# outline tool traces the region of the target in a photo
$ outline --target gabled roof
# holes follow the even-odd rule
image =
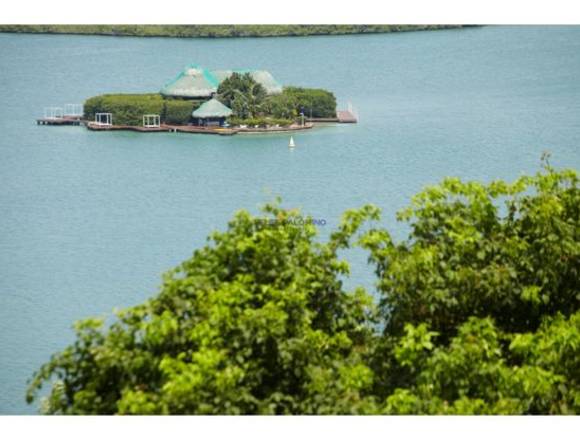
[[[208,70],[195,65],[190,65],[173,80],[166,84],[161,90],[161,94],[166,96],[187,97],[209,97],[216,93],[219,83],[218,79]]]
[[[227,107],[215,98],[213,98],[208,101],[204,103],[197,109],[192,113],[193,116],[198,118],[221,117],[227,117],[232,114],[232,110]]]

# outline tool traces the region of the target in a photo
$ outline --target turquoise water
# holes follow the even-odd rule
[[[137,304],[156,292],[161,273],[188,257],[213,228],[223,228],[233,212],[241,207],[256,211],[259,205],[279,193],[287,206],[300,206],[314,217],[327,220],[323,233],[335,226],[342,211],[371,201],[384,209],[385,224],[399,236],[405,231],[394,220],[395,211],[424,186],[452,174],[486,181],[497,178],[512,179],[525,172],[536,172],[542,151],[551,150],[553,165],[580,168],[580,27],[487,27],[461,30],[384,35],[261,39],[191,40],[0,34],[0,413],[28,413],[36,411],[24,403],[25,382],[37,367],[73,339],[70,324],[78,318],[109,313],[114,308]],[[269,70],[281,83],[333,89],[343,109],[350,99],[360,114],[360,124],[321,128],[295,135],[297,149],[289,152],[287,135],[216,137],[179,134],[93,133],[79,127],[38,127],[33,123],[46,106],[80,102],[98,93],[156,91],[185,65],[194,62],[209,68],[261,68]],[[369,285],[372,279],[361,255],[355,255],[355,283]]]

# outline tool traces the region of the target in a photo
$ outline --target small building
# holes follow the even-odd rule
[[[249,73],[255,81],[263,86],[268,94],[276,94],[281,93],[283,88],[268,71],[262,70],[218,70],[212,71],[193,64],[184,69],[176,78],[166,84],[161,90],[161,94],[168,97],[174,97],[190,99],[204,99],[211,98],[217,91],[220,83],[232,75],[234,72],[242,74]]]
[[[232,110],[213,97],[212,99],[204,103],[197,109],[193,111],[192,115],[198,126],[223,126],[227,117],[228,117],[232,114]]]

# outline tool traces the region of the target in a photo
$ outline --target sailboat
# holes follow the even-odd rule
[[[295,146],[295,144],[292,135],[290,138],[289,144],[289,148],[294,148]]]

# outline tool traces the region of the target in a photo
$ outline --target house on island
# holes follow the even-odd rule
[[[193,111],[192,115],[198,126],[223,126],[227,118],[232,114],[232,110],[213,97],[208,101],[204,102],[200,107]]]
[[[282,92],[282,87],[267,70],[219,70],[211,71],[196,65],[190,65],[183,70],[176,78],[166,84],[161,90],[162,96],[192,99],[204,99],[211,98],[216,93],[220,83],[232,75],[234,72],[242,74],[249,73],[255,81],[262,85],[268,94],[277,94]]]

